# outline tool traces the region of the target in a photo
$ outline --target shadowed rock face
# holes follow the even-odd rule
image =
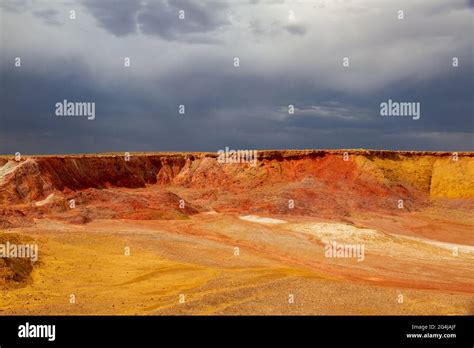
[[[215,153],[132,153],[128,161],[122,154],[52,156],[26,156],[20,161],[5,156],[0,159],[0,220],[3,226],[15,226],[33,217],[48,215],[55,217],[67,216],[73,222],[87,222],[94,218],[124,218],[171,219],[202,211],[213,210],[243,212],[247,211],[286,214],[290,199],[294,202],[293,214],[328,217],[344,217],[358,211],[382,210],[389,212],[397,209],[400,198],[408,211],[416,210],[444,199],[461,201],[468,205],[474,196],[474,153],[458,153],[457,158],[451,153],[374,151],[355,150],[341,151],[306,150],[296,151],[259,151],[256,167],[245,163],[219,163]],[[75,199],[77,216],[68,211],[68,201]],[[181,199],[186,201],[183,208],[178,205]]]

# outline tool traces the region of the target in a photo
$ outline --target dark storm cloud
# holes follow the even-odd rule
[[[214,2],[177,0],[171,1],[156,2],[148,4],[147,8],[139,14],[138,19],[142,32],[146,34],[158,35],[168,40],[177,40],[183,35],[194,33],[203,33],[212,31],[229,24],[229,22],[226,18],[225,13],[221,12],[227,7],[224,3]],[[185,11],[185,19],[179,19],[178,14],[180,10]]]
[[[469,7],[474,7],[474,0],[469,0],[459,1],[453,0],[455,1],[447,1],[436,5],[429,9],[427,13],[431,15],[436,14],[446,14],[450,12],[450,11],[461,10],[465,8],[466,8],[466,4]]]
[[[45,23],[51,25],[60,25],[61,23],[59,22],[57,17],[59,12],[57,10],[51,9],[47,9],[45,10],[35,11],[34,14],[36,16],[44,19]]]
[[[263,23],[262,21],[256,20],[250,20],[248,26],[250,32],[257,36],[268,36],[275,37],[282,34],[287,33],[292,35],[303,36],[307,33],[307,28],[303,23],[298,23],[286,24],[280,21],[274,21],[270,24]]]
[[[23,12],[28,9],[30,2],[30,0],[18,0],[14,1],[10,0],[0,1],[0,9],[3,9],[7,11],[18,13]]]
[[[158,36],[166,40],[186,40],[186,35],[197,34],[213,31],[230,23],[223,11],[227,8],[227,4],[221,2],[190,0],[162,0],[147,2],[137,0],[125,1],[118,4],[111,1],[101,1],[87,0],[82,2],[104,29],[117,36],[121,36],[137,33],[137,29],[145,34]],[[184,19],[179,18],[180,11],[184,11]]]
[[[85,0],[83,4],[97,20],[104,29],[117,36],[121,36],[136,33],[137,29],[137,21],[136,23],[137,12],[142,8],[140,0],[118,1],[120,2],[108,1]]]
[[[411,22],[390,27],[384,35],[376,36],[383,23],[378,23],[364,32],[366,22],[361,23],[356,36],[344,37],[350,26],[336,32],[315,30],[309,18],[306,22],[282,22],[288,11],[266,12],[257,19],[241,13],[230,18],[226,15],[237,10],[226,5],[182,1],[138,2],[83,1],[89,14],[87,32],[82,17],[59,28],[44,25],[44,20],[54,19],[56,13],[49,3],[34,9],[37,21],[24,36],[17,35],[0,55],[0,153],[50,153],[124,151],[214,151],[229,146],[235,148],[366,148],[420,150],[472,151],[474,126],[472,42],[443,51],[436,50],[448,43],[462,42],[468,24],[463,16],[436,26],[435,40],[431,40],[432,25],[420,30]],[[380,117],[380,103],[389,100],[421,103],[421,118],[416,121],[409,118]],[[63,100],[96,103],[96,118],[90,121],[80,117],[56,117],[54,104]],[[226,34],[226,44],[209,46],[189,45],[191,41],[211,42],[222,27],[234,32]],[[339,62],[346,52],[360,52],[351,61],[351,69],[345,71]],[[18,18],[13,16],[5,25],[5,35],[13,35]],[[124,54],[132,55],[132,67],[123,68]],[[231,61],[236,54],[242,58],[241,68],[234,68]],[[13,66],[13,58],[19,55],[23,57],[21,69]],[[456,68],[450,66],[453,55],[460,57],[460,66]],[[178,22],[179,9],[185,9],[186,21]],[[353,39],[366,38],[363,33],[373,36],[350,47]],[[178,115],[179,104],[185,104],[186,115]],[[403,42],[416,36],[417,46]],[[295,115],[288,114],[289,104],[295,105]],[[241,8],[250,11],[262,4]],[[58,35],[63,31],[68,34],[64,40]],[[443,35],[453,38],[442,42]],[[296,9],[298,16],[306,13]],[[427,51],[426,56],[416,56]],[[423,71],[427,65],[432,69]]]
[[[245,73],[237,75],[214,71],[212,65],[202,65],[184,70],[179,74],[171,73],[156,81],[149,82],[142,87],[155,92],[152,99],[127,84],[126,74],[119,78],[120,83],[105,89],[97,87],[93,74],[82,61],[62,61],[50,65],[43,74],[27,69],[20,72],[12,68],[3,69],[3,84],[0,102],[2,106],[2,132],[5,143],[0,143],[3,153],[12,153],[19,151],[23,153],[125,151],[177,150],[214,151],[229,145],[237,148],[360,147],[401,149],[472,150],[472,143],[459,144],[458,133],[473,132],[472,105],[469,94],[473,87],[471,79],[464,74],[446,76],[423,85],[415,84],[411,86],[397,85],[389,86],[363,98],[322,88],[303,80],[291,85],[282,83],[285,79],[277,76],[265,79]],[[390,98],[397,100],[410,100],[415,96],[422,104],[422,116],[420,120],[383,118],[379,115],[379,103]],[[64,99],[71,101],[92,101],[96,103],[96,119],[90,122],[84,118],[62,118],[54,115],[54,104]],[[441,131],[452,134],[451,140],[437,136],[427,137],[426,133]],[[186,115],[179,115],[176,108],[181,104],[186,105]],[[290,103],[295,105],[295,115],[288,115],[287,108]]]
[[[35,16],[39,18],[43,19],[45,24],[50,25],[56,26],[61,24],[59,18],[60,12],[56,9],[49,7],[47,2],[42,4],[46,6],[40,6],[41,9],[35,11],[35,5],[38,5],[38,0],[4,0],[0,2],[0,10],[2,9],[9,12],[16,13],[26,13],[31,12]],[[51,5],[53,6],[56,4],[52,3]]]
[[[307,29],[306,28],[304,25],[298,24],[291,24],[293,25],[288,25],[284,26],[285,30],[287,30],[289,33],[297,35],[302,35],[306,34]]]

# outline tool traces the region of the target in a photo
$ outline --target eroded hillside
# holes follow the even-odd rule
[[[7,314],[393,314],[473,314],[474,306],[474,181],[474,153],[399,152],[354,150],[338,151],[307,150],[303,151],[259,151],[257,163],[220,163],[215,153],[148,153],[52,156],[23,156],[18,162],[11,155],[0,158],[0,242],[30,240],[38,245],[39,262],[0,258],[0,273],[4,286],[0,298],[0,308]],[[339,257],[327,256],[327,248],[334,243],[361,248],[362,254]],[[69,302],[72,291],[78,302]]]
[[[295,202],[291,214],[315,216],[347,216],[356,211],[395,210],[402,199],[404,209],[417,210],[444,198],[470,201],[474,196],[474,156],[470,153],[441,153],[373,151],[323,151],[310,150],[306,151],[260,151],[256,167],[243,163],[219,163],[214,153],[177,153],[133,154],[128,158],[121,154],[80,155],[74,156],[25,156],[18,162],[12,157],[1,157],[0,178],[0,205],[2,209],[0,224],[5,227],[25,224],[33,218],[49,215],[77,222],[87,222],[94,218],[108,218],[173,219],[204,211],[266,212],[284,214],[288,211],[288,200]],[[69,202],[74,199],[75,210],[70,209]],[[104,208],[93,210],[94,206]]]

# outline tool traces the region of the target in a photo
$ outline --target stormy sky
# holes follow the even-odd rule
[[[43,0],[0,0],[0,154],[23,153],[27,154],[141,151],[215,151],[228,147],[238,149],[355,148],[413,150],[474,151],[474,83],[473,38],[474,0],[321,0],[303,1],[105,0],[61,1]],[[408,117],[384,117],[380,115],[380,104],[389,100],[420,103],[421,115],[418,121]],[[95,103],[95,120],[84,117],[57,117],[54,104],[64,101]],[[179,113],[179,105],[185,105],[185,115]],[[130,57],[130,67],[123,64],[126,57]],[[294,114],[288,112],[288,105],[294,105]],[[349,58],[349,66],[342,65],[345,57]],[[453,57],[458,58],[458,67],[453,66]],[[236,56],[241,66],[234,66]]]

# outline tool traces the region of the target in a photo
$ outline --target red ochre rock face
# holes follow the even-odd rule
[[[10,156],[0,156],[0,225],[6,227],[24,224],[32,218],[50,217],[77,223],[84,223],[96,218],[159,219],[180,219],[199,212],[211,211],[252,212],[344,218],[360,211],[383,211],[390,214],[416,210],[435,204],[447,204],[455,200],[460,205],[470,205],[474,196],[474,153],[407,152],[357,150],[272,150],[259,152],[256,167],[246,163],[219,163],[215,153],[132,153],[128,159],[124,154],[25,156],[19,161]],[[398,206],[403,199],[403,210]],[[74,199],[74,209],[69,205]]]

